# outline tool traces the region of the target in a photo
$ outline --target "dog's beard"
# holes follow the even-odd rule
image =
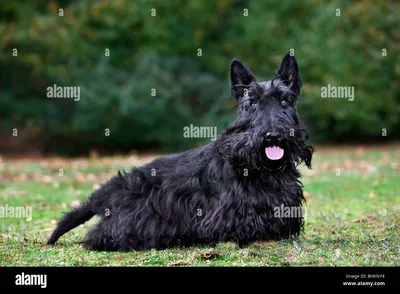
[[[224,160],[229,160],[234,165],[240,168],[245,168],[257,170],[273,170],[282,166],[288,158],[285,155],[285,151],[283,148],[279,147],[272,148],[272,146],[266,146],[266,142],[257,136],[249,132],[243,132],[239,133],[233,133],[228,136],[222,137],[215,143],[218,148],[218,151]]]
[[[300,127],[296,130],[295,135],[288,137],[285,141],[285,148],[290,148],[290,152],[288,154],[288,160],[294,164],[298,165],[304,162],[307,167],[311,169],[311,162],[313,153],[315,149],[306,141],[308,136],[307,132],[304,128]]]
[[[278,146],[272,146],[265,141],[262,136],[249,132],[232,133],[227,136],[223,136],[219,138],[216,143],[219,152],[223,159],[228,160],[234,165],[240,168],[247,168],[261,171],[268,171],[270,172],[283,170],[286,166],[294,166],[303,162],[310,168],[313,148],[302,139],[302,129],[295,133],[297,136],[284,137]]]

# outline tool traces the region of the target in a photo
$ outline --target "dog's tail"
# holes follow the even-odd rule
[[[48,240],[47,244],[54,244],[61,236],[79,225],[84,223],[90,219],[96,214],[92,211],[90,202],[87,201],[80,206],[65,214],[59,222],[56,228]]]

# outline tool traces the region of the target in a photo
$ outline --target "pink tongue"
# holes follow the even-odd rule
[[[266,156],[271,160],[278,160],[282,158],[284,153],[284,150],[279,147],[275,146],[271,147],[267,147],[265,148]]]

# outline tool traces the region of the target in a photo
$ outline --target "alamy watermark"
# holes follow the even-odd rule
[[[30,206],[10,206],[6,203],[5,206],[0,206],[0,219],[3,218],[24,218],[28,221],[32,221],[32,207]]]
[[[274,217],[277,218],[301,218],[306,219],[307,217],[307,209],[306,207],[296,206],[286,206],[282,204],[279,206],[274,207]]]
[[[58,86],[55,84],[52,86],[47,87],[47,97],[50,98],[73,98],[75,102],[76,101],[80,101],[80,87],[66,86]]]
[[[211,138],[211,141],[215,141],[217,136],[217,127],[215,126],[195,126],[191,123],[190,126],[185,126],[183,129],[183,137],[186,138]]]
[[[25,274],[23,271],[21,274],[17,274],[15,277],[15,285],[20,286],[40,286],[40,288],[46,288],[47,286],[47,274]]]
[[[333,86],[329,84],[327,86],[321,87],[321,97],[324,98],[345,98],[349,100],[347,101],[354,101],[354,87],[346,86]]]

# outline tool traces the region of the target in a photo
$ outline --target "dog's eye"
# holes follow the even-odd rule
[[[282,107],[286,107],[288,104],[289,103],[285,100],[282,100],[280,104],[281,104]]]

